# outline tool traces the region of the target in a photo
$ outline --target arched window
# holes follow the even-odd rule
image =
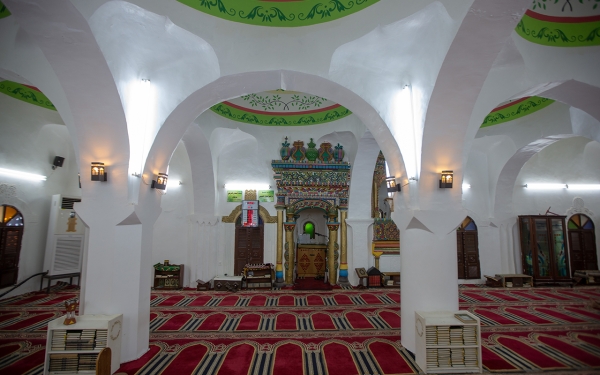
[[[477,227],[473,220],[469,217],[466,217],[457,229],[457,248],[458,278],[461,279],[477,279],[481,278],[478,244],[478,236]]]
[[[18,276],[18,268],[24,224],[22,214],[14,207],[6,205],[1,205],[0,210],[0,288],[13,285],[16,283]]]
[[[581,214],[576,214],[570,218],[567,226],[568,232],[571,266],[572,275],[577,270],[596,270],[598,269],[594,227],[592,220],[588,216]]]
[[[315,226],[313,222],[307,221],[304,225],[303,232],[304,234],[308,234],[310,235],[310,239],[314,239],[315,237]]]

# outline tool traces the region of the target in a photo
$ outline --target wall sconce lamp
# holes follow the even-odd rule
[[[105,169],[104,163],[100,162],[92,162],[91,165],[91,181],[100,181],[102,182],[107,181],[107,173]]]
[[[453,182],[453,171],[451,170],[445,170],[441,172],[441,178],[439,181],[439,188],[452,188]]]
[[[168,179],[168,175],[165,173],[158,173],[157,178],[156,180],[152,180],[151,188],[162,190],[166,190]]]
[[[58,167],[62,167],[65,158],[60,156],[55,156],[55,157],[53,161],[52,169],[54,170]]]
[[[394,194],[399,191],[401,191],[401,186],[396,183],[395,176],[391,176],[386,178],[386,182],[387,188],[388,198],[393,198]]]

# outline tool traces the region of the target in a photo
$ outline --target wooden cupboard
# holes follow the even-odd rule
[[[528,215],[524,216],[519,216],[519,225],[523,273],[532,276],[535,284],[566,282],[570,282],[569,260],[565,240],[566,236],[565,229],[565,216],[547,216]]]

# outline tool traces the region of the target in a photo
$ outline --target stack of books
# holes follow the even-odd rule
[[[452,366],[451,359],[451,349],[449,348],[441,348],[439,349],[438,350],[438,361],[439,367],[450,367]]]
[[[78,354],[50,354],[50,358],[49,369],[50,372],[56,371],[60,371],[74,373],[78,371]]]
[[[106,347],[107,343],[107,330],[96,330],[95,343],[95,349],[101,349]]]
[[[427,349],[426,352],[426,364],[428,368],[434,368],[439,367],[438,360],[438,350],[436,349]]]
[[[463,329],[463,335],[464,345],[477,345],[478,343],[477,330],[477,326],[464,326]]]
[[[448,326],[437,326],[437,337],[438,345],[450,345],[450,327]]]
[[[65,350],[66,330],[55,330],[52,335],[51,346],[51,350],[54,351],[63,351]]]
[[[463,345],[463,327],[461,326],[451,326],[449,332],[450,330],[450,344],[453,345]]]
[[[437,331],[435,326],[427,326],[426,329],[426,345],[436,345],[438,344],[437,335]]]
[[[451,351],[451,357],[452,367],[465,367],[464,354],[464,349],[462,348],[452,348]]]
[[[98,354],[96,353],[85,353],[83,354],[78,354],[78,369],[79,371],[94,370],[96,369],[96,361]]]
[[[465,348],[464,351],[464,362],[466,367],[477,367],[479,366],[478,355],[478,349],[476,348]]]

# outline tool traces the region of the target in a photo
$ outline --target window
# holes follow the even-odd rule
[[[304,234],[308,234],[310,235],[310,239],[314,239],[315,237],[315,228],[314,223],[313,223],[309,221],[304,224]]]

